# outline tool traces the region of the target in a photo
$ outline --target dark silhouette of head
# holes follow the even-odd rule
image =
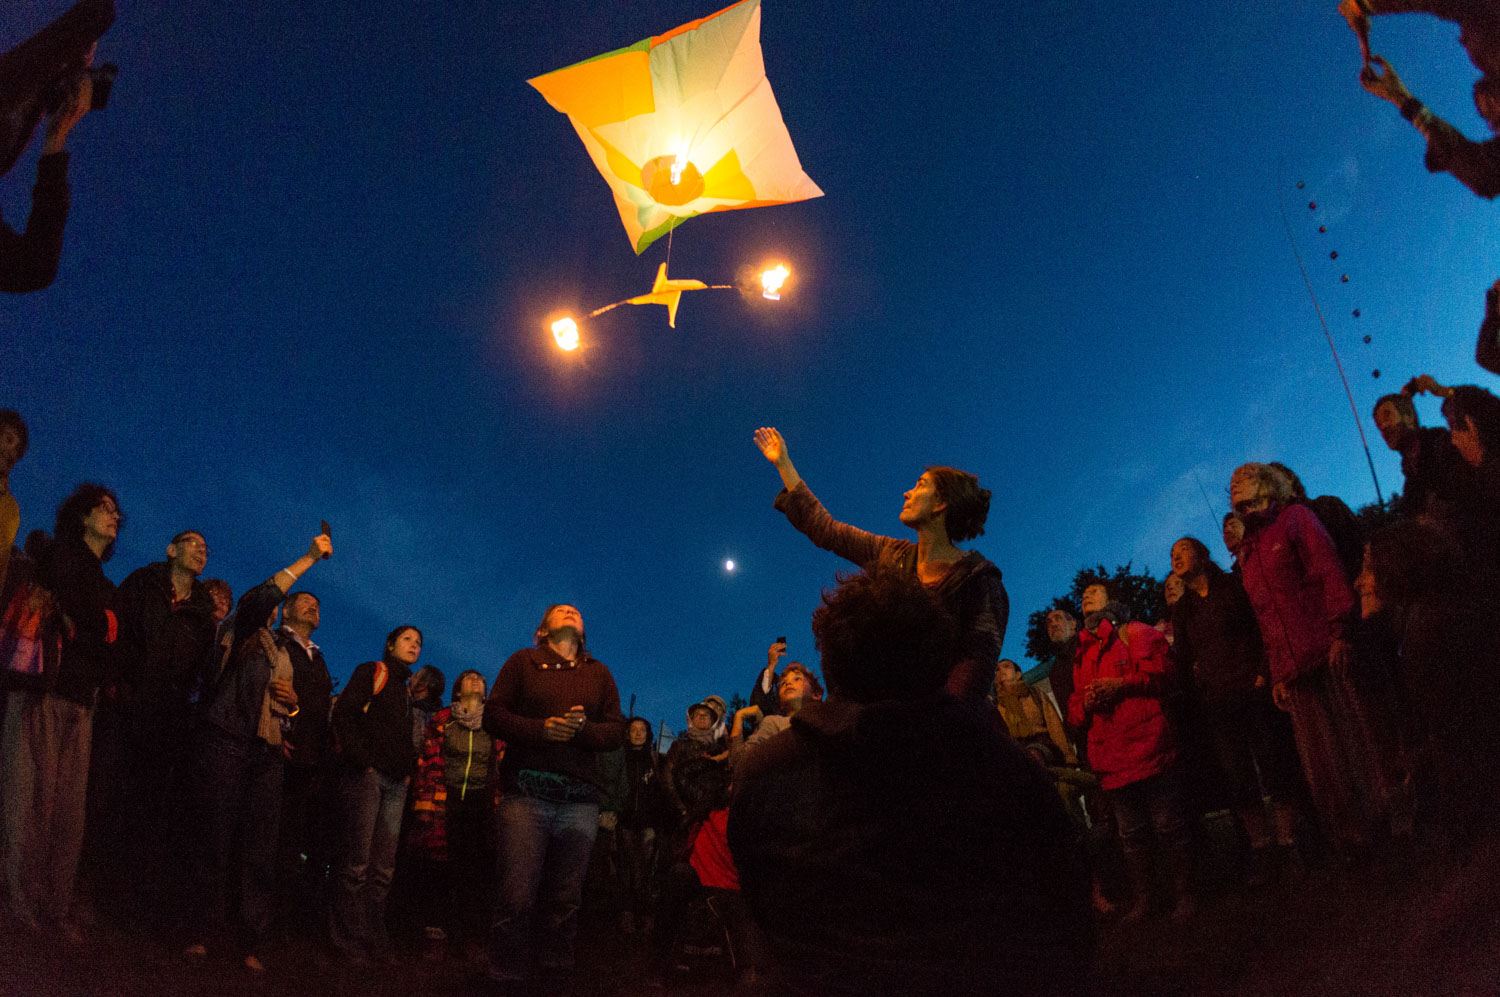
[[[955,625],[952,617],[917,579],[889,569],[878,569],[870,573],[841,576],[837,587],[823,594],[823,604],[813,613],[812,628],[822,658],[823,674],[831,696],[862,703],[935,694],[943,685],[953,662]]]

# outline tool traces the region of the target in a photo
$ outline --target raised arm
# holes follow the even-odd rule
[[[803,481],[791,461],[784,439],[775,427],[761,427],[754,432],[754,441],[763,454],[776,468],[787,491],[791,491]]]
[[[287,591],[311,566],[333,551],[328,535],[320,535],[313,539],[307,553],[260,585],[243,594],[236,607],[234,633],[236,642],[243,640],[257,629],[266,625],[268,619]]]
[[[327,534],[320,534],[313,539],[307,553],[272,577],[271,581],[284,593],[314,564],[332,554],[331,540]]]
[[[762,452],[777,468],[785,489],[776,497],[775,507],[783,513],[797,530],[807,536],[815,545],[838,555],[862,567],[875,563],[887,546],[898,541],[842,523],[834,519],[812,493],[791,463],[782,436],[775,428],[763,427],[755,432],[755,442]]]
[[[766,714],[779,712],[779,705],[776,690],[776,669],[780,659],[786,652],[786,644],[779,640],[768,647],[768,660],[765,669],[757,676],[749,698],[749,703],[760,708]]]
[[[1479,196],[1490,199],[1500,195],[1500,139],[1481,143],[1471,141],[1450,124],[1434,114],[1409,92],[1391,65],[1380,55],[1371,55],[1360,73],[1360,82],[1369,92],[1393,104],[1400,112],[1427,139],[1426,167],[1431,172],[1450,172]]]

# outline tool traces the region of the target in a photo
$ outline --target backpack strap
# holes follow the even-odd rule
[[[371,700],[381,692],[388,682],[388,668],[383,661],[376,661],[372,686]],[[368,712],[371,703],[367,701],[363,708],[363,712]]]

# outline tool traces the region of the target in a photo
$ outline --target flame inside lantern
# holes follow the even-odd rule
[[[763,272],[761,276],[761,280],[763,291],[763,297],[770,300],[780,300],[782,287],[790,272],[783,263]]]
[[[577,323],[570,317],[564,317],[552,322],[551,331],[559,348],[566,351],[572,351],[577,349],[579,345],[579,335]]]

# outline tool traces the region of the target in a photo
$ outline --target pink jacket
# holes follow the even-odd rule
[[[1325,664],[1332,641],[1341,636],[1354,607],[1354,595],[1346,579],[1333,542],[1313,513],[1305,506],[1293,504],[1282,508],[1271,523],[1247,535],[1238,551],[1244,585],[1260,627],[1273,683],[1290,681]]]
[[[1175,740],[1162,700],[1174,678],[1175,670],[1165,638],[1151,626],[1133,621],[1124,625],[1124,640],[1107,619],[1097,626],[1097,634],[1080,629],[1078,650],[1074,665],[1074,690],[1068,702],[1068,721],[1076,727],[1087,727],[1088,763],[1100,775],[1102,787],[1109,791],[1166,771],[1177,759]],[[1101,678],[1121,678],[1124,683],[1124,696],[1109,707],[1086,713],[1083,700],[1088,685]]]

